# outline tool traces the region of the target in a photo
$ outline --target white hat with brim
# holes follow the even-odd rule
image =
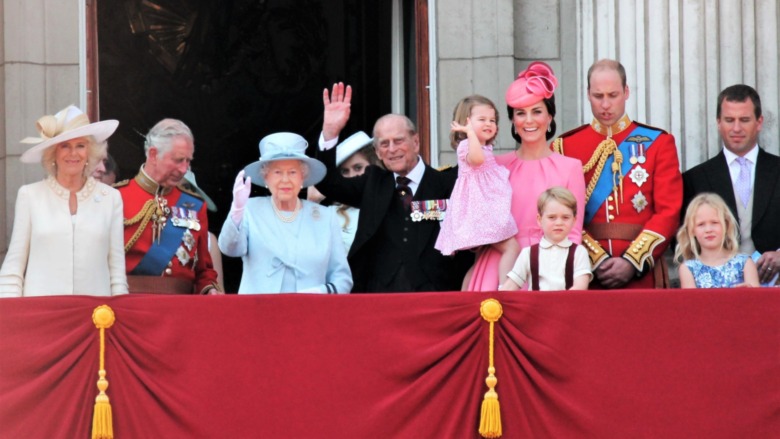
[[[318,160],[307,156],[305,153],[308,143],[304,138],[297,134],[286,132],[281,132],[268,135],[261,140],[259,144],[260,156],[259,160],[248,165],[244,169],[245,175],[252,178],[252,183],[264,187],[266,183],[261,172],[261,167],[266,163],[284,160],[298,160],[307,164],[309,168],[309,172],[306,178],[303,182],[304,187],[311,186],[321,181],[327,173],[326,166]]]
[[[22,154],[21,161],[25,163],[41,163],[44,151],[49,147],[65,141],[82,137],[92,136],[97,143],[103,142],[111,136],[117,128],[119,123],[116,119],[90,123],[88,117],[77,107],[70,105],[53,116],[49,115],[41,117],[36,123],[36,127],[41,137],[31,137],[25,138],[20,142],[34,145]]]
[[[217,207],[215,203],[198,185],[194,174],[191,170],[187,170],[184,176],[184,178],[201,197],[203,198],[207,205],[207,209],[210,211],[215,212],[217,211]]]
[[[362,131],[358,131],[336,146],[336,166],[339,166],[354,154],[372,143],[374,140]]]

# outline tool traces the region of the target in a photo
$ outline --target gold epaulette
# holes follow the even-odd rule
[[[117,188],[122,187],[128,185],[131,180],[130,179],[126,179],[112,184],[112,187]]]
[[[631,244],[622,256],[629,261],[635,267],[637,271],[642,272],[645,264],[648,264],[648,268],[654,267],[654,259],[652,255],[654,249],[666,240],[663,236],[655,232],[645,229]]]
[[[591,262],[591,266],[594,270],[605,260],[610,257],[610,256],[597,240],[592,237],[587,231],[582,231],[582,244],[587,250]]]
[[[562,137],[558,137],[553,141],[551,149],[556,153],[563,155],[564,155],[563,148],[563,141]]]

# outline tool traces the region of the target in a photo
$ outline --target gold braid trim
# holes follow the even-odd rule
[[[583,167],[583,172],[586,173],[595,167],[594,173],[587,186],[585,200],[588,201],[599,179],[605,165],[606,161],[617,149],[617,145],[612,138],[608,138],[599,143],[599,144],[591,158]]]
[[[125,219],[123,222],[124,226],[134,225],[140,221],[141,223],[136,231],[125,245],[124,250],[126,254],[129,251],[141,236],[156,209],[156,203],[154,199],[149,199],[144,205],[140,211],[136,215],[129,219]]]

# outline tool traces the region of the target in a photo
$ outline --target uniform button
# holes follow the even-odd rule
[[[608,199],[609,201],[613,201],[614,200],[613,196],[609,196]]]
[[[403,238],[403,242],[407,242],[409,240],[407,238]]]
[[[172,274],[172,269],[170,268],[166,268],[165,270],[165,274],[170,275]]]
[[[614,215],[610,214],[608,217],[609,220],[614,220]]]
[[[635,254],[639,252],[638,251],[635,247],[633,250],[633,254],[634,252]]]
[[[648,240],[648,238],[647,237],[643,237],[640,239],[644,242],[647,242]]]
[[[614,206],[610,205],[608,206],[608,210],[614,210]]]
[[[169,261],[167,265],[168,267],[172,267],[172,261]]]
[[[404,230],[405,232],[408,231],[408,227],[404,227]]]

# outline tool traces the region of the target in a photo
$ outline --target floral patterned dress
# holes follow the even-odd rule
[[[727,288],[744,282],[744,267],[749,256],[745,254],[738,254],[722,265],[718,266],[711,266],[704,264],[698,260],[687,260],[683,263],[690,270],[693,275],[697,288]]]

